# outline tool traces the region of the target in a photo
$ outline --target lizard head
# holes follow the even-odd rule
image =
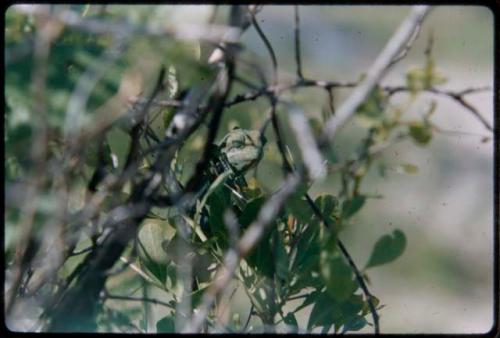
[[[237,128],[235,128],[226,135],[220,142],[220,150],[226,155],[229,162],[233,168],[239,172],[243,172],[255,166],[260,160],[263,154],[263,147],[266,142],[265,137],[257,130],[248,130]]]

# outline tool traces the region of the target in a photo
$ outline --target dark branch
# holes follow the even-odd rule
[[[299,79],[303,79],[302,69],[301,58],[300,51],[301,53],[300,42],[300,22],[298,5],[295,5],[294,8],[295,19],[294,23],[295,23],[294,27],[295,47],[295,56],[297,67],[297,76]]]

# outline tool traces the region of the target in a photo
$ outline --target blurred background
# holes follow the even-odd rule
[[[493,141],[482,143],[482,137],[490,134],[470,113],[448,98],[432,96],[439,105],[432,119],[442,129],[465,132],[464,134],[436,133],[428,147],[420,148],[409,142],[396,145],[385,152],[383,158],[388,164],[411,163],[419,168],[416,174],[409,175],[392,171],[384,179],[373,169],[363,186],[363,192],[383,195],[384,199],[371,199],[341,236],[359,264],[364,264],[374,243],[381,234],[400,228],[407,234],[408,245],[404,255],[391,264],[369,271],[372,292],[378,296],[386,306],[381,312],[381,331],[388,333],[486,333],[493,325]],[[409,9],[403,6],[338,6],[300,6],[304,76],[334,80],[354,80],[371,64]],[[448,77],[448,83],[441,88],[457,90],[484,85],[493,86],[493,15],[486,7],[439,6],[433,10],[423,25],[420,35],[410,52],[383,80],[383,84],[404,85],[404,73],[410,66],[421,65],[429,32],[434,34],[433,54],[438,68]],[[265,7],[261,15],[261,24],[276,47],[280,67],[293,74],[294,70],[292,21],[293,7]],[[493,124],[493,90],[468,97],[489,122]],[[355,120],[338,135],[338,149],[348,150],[343,144],[348,144],[357,127]],[[265,58],[266,52],[252,30],[243,37],[255,53]],[[339,182],[332,180],[331,184],[314,185],[313,193],[331,192]],[[431,98],[424,96],[409,111],[417,116]],[[342,103],[343,93],[339,92],[335,102]]]
[[[374,166],[361,186],[362,193],[384,197],[370,200],[341,236],[359,266],[365,265],[374,244],[380,236],[398,228],[403,230],[407,237],[407,247],[402,257],[390,264],[368,271],[371,282],[370,289],[385,306],[381,311],[381,331],[385,333],[481,333],[489,330],[493,323],[493,146],[492,134],[469,112],[450,98],[423,94],[409,108],[403,119],[417,118],[425,113],[433,99],[437,101],[437,108],[431,120],[445,132],[434,134],[431,142],[423,148],[407,141],[389,147],[381,159],[386,163],[387,175],[382,177]],[[367,69],[409,11],[408,6],[299,6],[300,13],[303,73],[306,78],[339,81],[356,81]],[[382,81],[383,85],[405,85],[405,74],[412,67],[422,67],[425,61],[424,53],[431,31],[434,39],[433,54],[437,68],[449,79],[440,89],[460,90],[480,86],[493,86],[493,15],[487,8],[476,6],[438,6],[431,12],[407,57],[395,65]],[[293,6],[265,6],[258,15],[259,23],[274,47],[278,61],[280,82],[293,81],[295,74],[293,22]],[[108,6],[107,10],[127,17],[132,22],[158,23],[166,20],[170,23],[206,22],[212,13],[212,6]],[[256,101],[244,103],[227,110],[219,136],[224,135],[229,127],[236,124],[247,128],[260,126],[264,119],[262,112],[269,106],[267,100],[262,98]],[[153,45],[134,41],[125,61],[135,65],[128,76],[152,82],[162,56],[151,53]],[[50,104],[55,107],[50,117],[53,124],[60,124],[70,92],[64,81],[75,81],[82,72],[61,56],[60,61],[66,69],[55,67],[50,76],[60,77],[60,88],[53,88]],[[242,35],[243,59],[254,60],[271,70],[269,55],[254,29],[250,28]],[[337,136],[335,146],[341,158],[347,158],[365,130],[359,120],[354,119]],[[319,116],[326,105],[326,91],[317,89],[302,89],[291,95],[311,116]],[[267,160],[259,167],[258,178],[269,190],[278,187],[281,174],[279,160]],[[493,90],[468,95],[466,99],[479,110],[486,120],[493,124]],[[29,77],[29,70],[16,63],[19,71],[8,72],[5,83],[13,85],[7,89],[10,102],[22,102],[27,89],[14,86],[17,80]],[[339,189],[339,178],[333,174],[325,183],[314,185],[310,191],[313,196],[326,193],[337,194]],[[30,118],[22,104],[16,104],[9,124],[18,124]],[[96,107],[118,87],[98,87],[104,98],[94,98]],[[6,247],[12,244],[16,236],[6,220]],[[350,90],[334,91],[335,105],[340,105]],[[227,6],[221,6],[215,22],[226,23]],[[418,170],[411,174],[399,171],[400,164],[413,164]],[[121,77],[120,69],[110,68],[104,78]],[[390,101],[396,104],[406,102],[407,94],[398,94]],[[265,152],[269,159],[276,155],[274,148],[268,147]],[[110,136],[110,142],[120,143],[120,134]],[[203,48],[195,48],[196,59],[205,52]],[[98,52],[90,49],[85,52],[95,56]],[[294,137],[286,130],[285,137],[290,140]],[[60,53],[73,53],[61,47]],[[117,145],[117,149],[126,149],[126,145]],[[82,52],[80,61],[89,56]],[[285,115],[280,111],[280,116],[285,123]],[[372,332],[371,327],[362,332]]]

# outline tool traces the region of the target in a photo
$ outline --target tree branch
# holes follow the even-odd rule
[[[294,27],[295,49],[295,56],[297,68],[297,75],[298,79],[303,79],[302,68],[300,50],[301,52],[300,43],[300,22],[298,5],[295,5],[294,8],[295,19],[294,22]]]
[[[397,30],[388,42],[383,50],[378,56],[367,72],[365,77],[357,87],[337,110],[335,115],[330,118],[326,123],[321,138],[320,143],[331,142],[339,129],[353,116],[358,107],[362,104],[378,82],[379,82],[386,72],[390,64],[404,44],[408,42],[417,26],[423,21],[430,10],[430,6],[413,6],[411,11],[407,18],[402,22]]]

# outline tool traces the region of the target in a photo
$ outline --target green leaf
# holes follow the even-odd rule
[[[318,291],[314,291],[307,295],[306,297],[301,305],[297,307],[294,311],[295,313],[312,304],[316,302],[319,297],[321,297],[321,293]]]
[[[403,253],[406,246],[406,238],[404,234],[401,230],[397,229],[393,231],[392,235],[385,235],[380,238],[376,243],[373,250],[370,258],[365,268],[367,268],[388,263],[396,259]]]
[[[398,165],[395,169],[398,173],[414,174],[418,173],[419,169],[418,166],[415,165],[410,163],[405,163]]]
[[[358,287],[357,283],[354,281],[351,267],[346,263],[338,250],[334,241],[329,240],[330,245],[322,250],[320,258],[320,269],[322,278],[327,288],[327,292],[335,299],[339,301],[343,301],[349,298]]]
[[[367,315],[365,314],[371,313],[370,308],[368,304],[368,302],[364,302],[363,305],[362,311],[362,315]],[[374,307],[377,309],[379,304],[380,304],[380,300],[376,297],[377,296],[371,295],[371,299]]]
[[[342,316],[341,307],[340,309],[339,304],[326,293],[321,293],[317,299],[311,311],[308,322],[307,327],[308,332],[316,327],[323,327],[326,329],[330,328],[337,321],[341,320]]]
[[[138,242],[139,255],[141,262],[151,274],[164,284],[167,276],[167,266],[171,260],[168,256],[163,247],[166,240],[167,242],[167,222],[155,219],[149,219],[144,222],[140,228],[137,236]]]
[[[266,197],[259,197],[248,202],[242,211],[242,212],[239,218],[239,222],[242,227],[245,228],[251,224],[255,219],[261,207],[264,203],[266,199],[264,198]]]
[[[349,299],[342,303],[341,306],[344,318],[347,319],[355,316],[363,310],[365,303],[362,295],[352,294]]]
[[[410,135],[414,141],[417,145],[426,145],[431,140],[432,136],[432,130],[430,125],[429,124],[418,121],[413,121],[409,126],[409,131]]]
[[[385,96],[383,91],[377,85],[373,90],[365,101],[361,104],[356,113],[359,115],[373,119],[377,119],[382,116],[384,111],[385,105]]]
[[[351,199],[345,200],[342,205],[342,217],[343,219],[347,219],[351,217],[361,209],[365,202],[366,198],[365,196],[360,195],[356,195]]]
[[[223,216],[225,211],[230,205],[230,200],[229,191],[219,186],[219,189],[216,189],[207,199],[207,204],[209,208],[208,227],[210,229],[203,229],[208,238],[216,238],[216,242],[222,250],[226,250],[229,244],[229,241],[226,227],[224,222],[224,218]]]
[[[426,88],[426,78],[424,70],[420,68],[412,68],[406,75],[406,85],[409,89],[411,93],[415,95],[417,93],[422,90]]]
[[[289,274],[289,263],[288,254],[286,251],[284,243],[282,238],[280,232],[276,231],[274,233],[273,249],[274,247],[274,256],[277,276],[283,280],[288,280]]]
[[[343,326],[341,334],[343,334],[349,331],[358,331],[365,327],[367,324],[367,320],[363,317],[358,315],[349,319]]]
[[[307,203],[305,199],[300,196],[294,196],[289,199],[285,206],[288,212],[292,214],[297,220],[301,224],[306,224],[310,223],[313,216],[313,212]]]
[[[272,261],[273,253],[270,241],[269,235],[266,235],[254,248],[251,252],[246,259],[247,263],[260,274],[273,279],[274,271],[274,265]]]
[[[156,327],[157,333],[174,333],[175,331],[175,318],[172,312],[171,314],[163,318],[156,323]]]
[[[315,270],[317,271],[319,260],[320,247],[319,246],[319,228],[316,224],[312,224],[307,227],[301,235],[300,233],[299,241],[297,245],[296,251],[297,253],[293,262],[293,266],[292,270],[296,273],[303,274]]]
[[[272,237],[272,233],[266,236],[258,243],[247,257],[246,259],[249,265],[260,273],[268,277],[272,277],[274,273],[274,265],[271,259],[273,257],[273,253],[270,241]],[[250,201],[244,208],[239,218],[239,222],[243,229],[252,223],[260,210],[266,199],[263,196]]]
[[[331,216],[334,212],[335,209],[338,204],[338,202],[337,198],[331,195],[323,195],[316,198],[315,202],[318,207],[324,216]]]

